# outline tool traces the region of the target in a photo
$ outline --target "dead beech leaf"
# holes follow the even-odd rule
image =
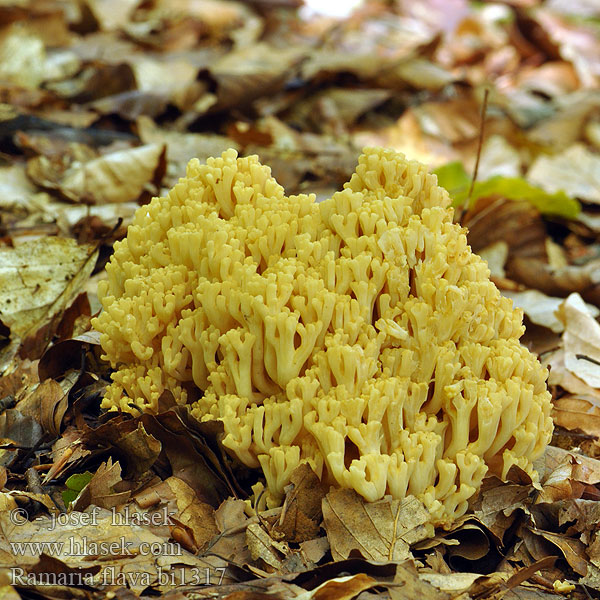
[[[211,64],[208,70],[210,77],[217,83],[216,98],[216,105],[210,109],[221,110],[246,105],[257,98],[274,93],[282,88],[287,78],[291,76],[293,65],[299,62],[306,53],[306,48],[290,46],[277,48],[265,43],[259,43],[246,48],[240,48],[228,53],[218,60]],[[202,104],[198,104],[197,108],[200,113]]]
[[[4,247],[0,249],[0,317],[5,324],[11,328],[11,335],[21,339],[31,334],[35,334],[68,306],[78,294],[94,268],[97,253],[94,247],[89,245],[78,245],[73,239],[53,237],[47,237],[27,242],[14,248]]]
[[[242,500],[227,498],[219,507],[215,512],[215,520],[219,533],[209,544],[206,550],[206,554],[213,554],[224,557],[227,560],[232,560],[239,564],[246,564],[251,562],[252,558],[246,542],[246,528],[251,521],[245,514],[245,502]]]
[[[289,556],[290,552],[289,546],[284,542],[273,540],[265,530],[257,523],[250,523],[246,528],[246,543],[253,559],[254,560],[260,559],[269,566],[279,571],[283,569],[283,561]]]
[[[421,502],[412,496],[399,500],[384,499],[370,504],[351,489],[340,489],[329,493],[323,500],[323,511],[324,523],[334,560],[340,560],[348,558],[353,550],[359,551],[365,559],[381,561],[393,561],[404,560],[410,557],[410,545],[433,535],[433,526],[429,523],[430,515]]]
[[[193,489],[180,479],[175,477],[169,477],[165,482],[171,490],[176,500],[176,504],[178,511],[176,517],[177,521],[181,522],[193,532],[194,540],[198,548],[203,548],[218,532],[215,521],[214,510],[211,506],[199,500]]]
[[[549,329],[556,333],[564,331],[565,327],[564,323],[557,317],[556,313],[560,306],[564,302],[564,298],[551,297],[537,290],[527,290],[522,292],[516,291],[503,291],[502,295],[511,298],[514,306],[522,309],[531,322]],[[590,304],[585,304],[586,308],[589,314],[594,318],[600,315],[600,310],[596,307]]]
[[[491,135],[485,142],[482,147],[478,172],[478,181],[484,181],[494,176],[515,177],[521,176],[521,158],[517,149],[513,146],[502,135]],[[467,161],[465,168],[467,172],[472,172],[471,166]]]
[[[587,573],[587,567],[588,561],[584,558],[585,554],[585,546],[581,541],[565,536],[567,535],[539,530],[533,530],[533,533],[541,536],[559,548],[566,560],[576,573],[583,576]]]
[[[521,202],[494,197],[478,199],[474,206],[464,216],[463,223],[469,230],[467,239],[475,252],[499,241],[507,242],[509,249],[509,256],[507,268],[508,273],[512,262],[518,258],[536,259],[545,261],[547,257],[545,242],[547,236],[546,229],[538,210],[525,201]]]
[[[414,600],[420,598],[430,600],[449,600],[456,595],[452,596],[426,580],[426,573],[417,573],[416,569],[410,561],[406,561],[397,565],[396,572],[394,579],[394,586],[389,586],[389,592],[392,600]]]
[[[72,509],[80,512],[92,504],[104,508],[113,508],[126,502],[130,495],[130,491],[117,492],[114,490],[115,486],[121,482],[121,467],[119,462],[113,462],[110,457],[106,462],[100,465],[90,481],[83,489],[80,494],[72,504]]]
[[[580,379],[593,388],[600,388],[600,326],[586,306],[579,294],[571,294],[561,305],[558,313],[565,326],[563,337],[565,367]]]
[[[356,597],[362,592],[377,586],[379,583],[371,577],[363,573],[339,577],[330,580],[323,583],[311,591],[305,596],[306,600],[350,600]]]
[[[582,486],[573,483],[573,466],[576,461],[575,457],[568,453],[563,459],[549,474],[543,483],[543,488],[537,498],[537,503],[549,503],[581,497]]]
[[[570,431],[575,431],[579,430],[585,434],[593,436],[600,439],[600,404],[597,399],[589,397],[587,398],[574,395],[566,395],[554,400],[552,414],[555,425]]]
[[[6,409],[0,416],[0,439],[10,440],[19,446],[26,448],[34,448],[43,437],[43,431],[37,420],[30,416],[25,415],[16,409]]]
[[[568,369],[565,364],[565,354],[563,348],[559,348],[544,360],[544,365],[548,367],[550,371],[548,382],[549,385],[559,385],[568,392],[585,397],[590,397],[594,403],[600,403],[600,390],[597,390],[587,384]]]
[[[322,518],[321,506],[322,500],[326,493],[325,488],[309,465],[303,462],[290,476],[290,481],[293,487],[287,492],[279,521],[274,525],[273,534],[280,534],[287,542],[303,542],[314,538],[318,535]]]
[[[570,500],[585,497],[596,499],[600,496],[597,485],[600,481],[600,460],[585,456],[572,451],[567,451],[550,445],[546,450],[545,455],[546,470],[548,474],[543,482],[542,489],[537,498],[535,503],[550,503],[562,500]]]
[[[520,511],[528,513],[529,495],[533,490],[533,486],[515,484],[502,482],[495,477],[485,478],[481,490],[473,507],[473,516],[486,527],[495,538],[498,546],[502,545],[506,531],[511,527]]]
[[[40,37],[29,31],[19,23],[14,24],[0,31],[0,80],[5,84],[9,84],[31,88],[36,88],[41,84],[44,78],[44,66],[46,55],[43,41]]]
[[[164,160],[165,146],[157,143],[144,145],[137,148],[113,152],[91,160],[77,167],[73,166],[65,172],[58,184],[58,188],[62,194],[73,201],[94,204],[129,202],[137,201],[143,193],[155,193],[164,173]]]
[[[168,185],[175,184],[185,173],[186,166],[191,157],[197,158],[204,163],[208,157],[218,156],[228,148],[240,149],[239,145],[233,140],[225,136],[214,134],[184,133],[158,127],[148,116],[139,116],[136,123],[140,137],[145,144],[159,143],[165,143],[167,148],[166,152],[167,166],[166,178],[163,184]]]
[[[600,204],[600,154],[589,151],[583,144],[575,144],[561,153],[551,156],[540,156],[532,165],[527,176],[529,180],[551,193],[562,190],[567,192],[570,196],[579,198],[591,203]]]
[[[42,426],[44,430],[49,432],[54,436],[59,434],[63,417],[68,407],[68,394],[59,383],[51,379],[46,379],[34,390],[32,394],[19,403],[19,410],[24,414],[37,419]]]
[[[107,31],[118,29],[124,25],[129,19],[135,8],[140,4],[140,0],[85,0],[85,3],[90,10],[102,30]]]
[[[576,292],[581,294],[590,302],[597,304],[596,298],[598,297],[597,285],[600,278],[600,261],[596,259],[583,266],[575,265],[570,265],[560,268],[556,268],[537,258],[530,258],[517,256],[508,263],[507,272],[509,277],[524,284],[529,287],[537,289],[551,296],[564,296]]]

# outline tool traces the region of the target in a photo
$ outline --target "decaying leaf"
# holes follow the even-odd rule
[[[559,315],[565,326],[563,337],[565,367],[575,375],[593,388],[600,388],[600,326],[594,318],[593,313],[589,311],[579,294],[571,294],[562,304],[559,311]]]
[[[524,312],[533,323],[543,326],[557,333],[562,333],[565,329],[565,324],[557,315],[557,311],[565,299],[549,296],[537,290],[527,290],[522,292],[510,291],[503,291],[503,295],[512,299],[514,306],[523,309]],[[596,307],[590,304],[584,304],[587,314],[594,318],[600,315],[600,310]],[[580,296],[576,294],[573,296]]]
[[[368,503],[352,490],[340,489],[329,493],[323,501],[323,515],[327,534],[334,559],[339,560],[348,558],[353,551],[358,551],[364,558],[381,561],[402,560],[410,557],[410,545],[431,536],[433,532],[429,519],[429,514],[421,502],[411,496],[401,500],[384,499],[374,503]]]
[[[5,324],[10,327],[13,338],[21,339],[36,335],[69,305],[78,294],[94,268],[97,254],[94,247],[87,245],[78,245],[74,240],[54,237],[46,237],[27,242],[14,248],[0,247],[0,317]],[[40,347],[44,349],[48,341],[48,337]],[[46,331],[45,335],[50,336],[52,332]]]
[[[303,463],[292,473],[290,480],[293,487],[287,492],[279,520],[273,528],[273,533],[280,534],[287,542],[303,542],[315,538],[318,534],[322,518],[321,507],[322,500],[326,493],[325,488],[308,464]]]
[[[600,204],[600,155],[589,151],[583,145],[577,144],[554,156],[541,156],[533,164],[528,173],[528,178],[541,187],[551,193],[557,193],[561,191],[567,191],[573,197],[577,197],[588,202]]]
[[[112,152],[96,158],[90,158],[82,164],[73,163],[65,170],[62,165],[57,165],[45,157],[38,157],[29,161],[28,174],[35,182],[44,187],[57,190],[66,198],[74,202],[88,204],[96,204],[130,202],[136,201],[145,194],[149,196],[156,193],[165,171],[165,146],[161,144],[149,144],[136,148]]]
[[[110,458],[106,463],[102,463],[90,481],[82,491],[78,498],[73,502],[73,510],[82,511],[91,504],[105,508],[113,508],[125,503],[130,495],[130,491],[126,490],[121,492],[116,492],[116,487],[122,481],[121,476],[121,468],[119,462],[113,462]]]

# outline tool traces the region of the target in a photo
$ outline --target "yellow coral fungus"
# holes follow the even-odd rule
[[[168,389],[179,404],[189,404],[198,420],[221,419],[225,429],[224,446],[248,467],[262,468],[272,504],[280,501],[292,470],[304,460],[329,484],[352,488],[371,502],[387,494],[400,498],[412,493],[426,504],[435,523],[447,523],[464,513],[487,472],[503,478],[514,464],[536,477],[531,463],[543,450],[551,435],[550,397],[545,384],[547,372],[518,341],[523,332],[522,316],[490,281],[488,267],[468,246],[464,229],[453,223],[448,195],[422,165],[390,150],[366,149],[345,189],[319,205],[311,195],[288,196],[255,157],[238,158],[233,149],[203,165],[192,159],[185,176],[167,196],[139,209],[124,241],[118,243],[98,293],[105,311],[95,320],[105,355],[116,371],[102,406],[110,409],[156,411],[160,395]]]

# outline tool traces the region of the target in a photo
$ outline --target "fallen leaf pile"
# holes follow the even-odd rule
[[[193,598],[338,600],[388,598],[392,600],[531,600],[600,598],[600,247],[600,5],[595,0],[511,0],[484,3],[465,0],[369,0],[346,3],[342,18],[319,14],[337,3],[289,0],[3,0],[0,5],[0,585],[2,598]],[[490,477],[466,514],[448,530],[432,530],[426,509],[413,498],[366,503],[351,490],[327,490],[306,465],[295,471],[282,508],[267,510],[263,498],[249,495],[258,474],[233,464],[220,448],[218,422],[198,423],[164,396],[158,415],[103,414],[98,407],[110,376],[89,321],[100,310],[95,291],[115,241],[123,238],[135,209],[177,182],[191,156],[204,160],[229,148],[260,157],[290,194],[310,190],[325,199],[350,177],[363,145],[388,146],[430,165],[454,198],[457,219],[469,228],[469,244],[488,261],[495,284],[526,313],[525,343],[549,368],[556,432],[539,466],[540,485],[513,466],[506,483]]]

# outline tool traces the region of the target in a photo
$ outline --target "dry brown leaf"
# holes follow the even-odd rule
[[[532,165],[527,174],[528,180],[551,193],[563,190],[570,196],[579,198],[591,203],[600,204],[600,154],[591,151],[581,144],[577,144],[568,148],[563,152],[550,156],[540,156]]]
[[[259,43],[246,48],[232,51],[210,65],[209,72],[210,77],[215,81],[217,86],[215,104],[203,109],[201,98],[195,109],[202,114],[206,109],[217,110],[223,110],[241,106],[246,106],[258,97],[267,96],[280,90],[291,73],[292,67],[299,62],[306,53],[306,48],[290,46],[276,49],[266,43]]]
[[[209,505],[200,501],[196,495],[193,489],[180,479],[174,477],[170,477],[164,481],[171,490],[176,500],[176,504],[178,511],[176,519],[191,529],[197,548],[201,549],[219,532],[215,522],[214,509]]]
[[[598,305],[598,284],[600,277],[600,261],[596,259],[583,266],[575,265],[570,265],[560,268],[555,268],[540,259],[522,257],[518,256],[511,260],[507,267],[507,273],[513,279],[522,283],[531,288],[537,289],[551,296],[564,296],[576,292],[582,294],[587,301]]]
[[[37,420],[30,416],[25,415],[16,409],[6,409],[0,415],[0,439],[9,440],[21,447],[28,449],[34,448],[41,440],[43,436],[43,431]],[[7,456],[3,456],[5,451],[1,451],[2,462]],[[9,452],[8,456],[14,456],[15,452]]]
[[[35,212],[43,202],[42,195],[38,193],[37,189],[26,176],[23,164],[15,164],[10,166],[4,166],[0,167],[0,210],[20,215],[27,214]]]
[[[326,492],[325,487],[308,464],[303,463],[292,473],[290,480],[292,487],[286,494],[280,518],[273,528],[272,534],[279,539],[279,535],[288,542],[303,542],[314,538],[318,535],[322,519],[321,504]]]
[[[136,7],[140,4],[141,0],[85,0],[85,3],[97,21],[102,30],[107,31],[118,29],[124,25],[130,18]]]
[[[68,395],[62,385],[51,379],[45,379],[29,396],[25,398],[18,405],[19,410],[24,414],[37,419],[44,430],[49,432],[56,437],[59,433],[63,417],[68,407]],[[70,382],[72,388],[74,381]]]
[[[112,152],[87,161],[82,164],[73,163],[66,171],[56,170],[51,162],[43,156],[30,160],[28,164],[28,174],[39,184],[49,188],[58,190],[65,197],[75,202],[87,204],[98,204],[128,202],[134,202],[142,197],[156,193],[165,171],[165,146],[161,144],[148,144],[140,147]]]
[[[354,134],[353,139],[357,147],[370,146],[386,146],[431,166],[433,169],[446,163],[460,159],[460,153],[445,142],[423,132],[413,108],[408,108],[397,121],[394,125],[375,131],[363,130]]]
[[[551,43],[558,45],[561,57],[573,63],[582,86],[586,88],[597,88],[600,77],[600,42],[597,34],[597,30],[585,23],[580,22],[574,23],[562,16],[540,7],[533,14],[540,27],[542,35],[547,35]]]
[[[565,367],[580,379],[593,388],[600,388],[600,326],[586,306],[579,294],[572,294],[561,304],[558,314],[565,327],[565,331],[563,335],[564,361]]]
[[[378,585],[378,581],[363,573],[334,578],[325,582],[314,589],[306,596],[306,600],[350,600],[356,597],[364,591],[372,588]]]
[[[261,560],[270,567],[278,571],[282,571],[284,564],[284,560],[292,553],[287,543],[279,541],[273,540],[265,530],[257,523],[250,523],[246,528],[246,543],[253,560]]]
[[[185,422],[181,419],[189,418],[186,409],[177,414],[172,409],[156,416],[145,413],[140,418],[146,431],[161,442],[164,455],[171,465],[172,473],[187,483],[195,492],[201,500],[213,506],[218,506],[231,492],[229,473],[224,471],[210,444],[201,436],[207,436],[206,431],[211,431],[211,427],[217,427],[211,432],[216,436],[222,425],[217,423],[209,424],[203,423],[198,426],[199,431],[194,430],[194,422]],[[209,428],[202,431],[202,427]]]
[[[510,274],[514,260],[525,258],[546,261],[547,255],[545,240],[547,236],[546,229],[539,212],[528,203],[515,201],[492,197],[479,199],[474,206],[465,215],[462,222],[468,229],[468,240],[475,252],[499,241],[505,242],[510,249],[507,270]]]
[[[495,176],[518,177],[521,175],[521,164],[522,160],[519,151],[512,145],[502,135],[491,135],[485,142],[482,147],[478,171],[478,180],[483,181]],[[465,161],[465,168],[468,172],[472,172],[472,167],[469,163]]]
[[[585,546],[581,541],[570,538],[565,535],[546,531],[534,530],[535,534],[540,535],[553,544],[558,547],[565,558],[574,571],[580,575],[586,575],[588,562],[585,556]]]
[[[498,545],[503,545],[505,532],[511,527],[520,511],[527,513],[530,502],[529,496],[533,490],[532,486],[512,484],[503,482],[493,477],[484,480],[483,487],[473,507],[473,516],[485,526],[495,537]]]
[[[567,395],[554,400],[553,403],[553,418],[556,425],[570,431],[580,431],[586,434],[600,439],[600,398],[582,397],[574,395]]]
[[[46,54],[43,40],[20,23],[16,23],[0,31],[0,82],[13,85],[34,88],[38,87],[44,79],[44,69]]]
[[[550,114],[546,114],[536,125],[527,130],[526,135],[532,142],[543,146],[554,152],[565,149],[580,140],[582,133],[586,129],[586,124],[597,109],[600,104],[600,93],[596,90],[579,90],[570,94],[566,94],[554,98],[552,103],[553,109]]]
[[[548,381],[548,385],[559,385],[568,392],[585,397],[590,397],[596,403],[600,403],[600,391],[591,387],[565,367],[565,360],[564,349],[560,348],[547,357],[543,362],[550,369],[550,375]]]
[[[140,137],[145,144],[161,143],[166,144],[167,171],[164,185],[174,185],[180,177],[184,176],[187,163],[191,157],[198,158],[202,163],[212,156],[218,156],[224,151],[230,148],[240,149],[238,144],[233,140],[224,136],[213,134],[183,133],[158,127],[148,116],[141,116],[136,123]]]
[[[80,512],[92,504],[102,508],[114,508],[126,502],[130,495],[129,491],[116,492],[115,487],[122,481],[121,474],[121,467],[118,461],[114,462],[110,458],[105,462],[100,465],[90,481],[83,489],[78,497],[72,504],[72,509]]]
[[[245,501],[229,498],[223,502],[215,512],[215,521],[220,534],[211,542],[206,550],[207,554],[213,553],[223,557],[227,560],[232,561],[239,565],[243,565],[251,562],[252,558],[246,544],[246,536],[245,531],[250,521],[245,514]]]
[[[353,551],[358,551],[365,559],[383,561],[395,561],[404,560],[410,557],[410,545],[433,535],[433,526],[429,523],[430,515],[421,502],[411,495],[402,500],[391,500],[385,498],[378,502],[368,503],[352,490],[340,489],[329,493],[323,501],[324,526],[326,530],[334,560],[347,559]]]
[[[534,323],[545,327],[556,333],[560,333],[564,331],[565,327],[565,323],[557,317],[557,311],[565,299],[549,296],[537,290],[527,290],[522,292],[514,291],[502,291],[503,295],[512,299],[515,307],[521,308],[530,320]],[[594,318],[600,315],[600,310],[592,304],[583,304],[586,308],[587,313]]]
[[[394,585],[389,587],[389,591],[391,600],[414,600],[420,598],[430,600],[450,600],[450,598],[456,598],[456,595],[451,596],[425,580],[424,573],[418,574],[415,568],[411,562],[408,561],[398,564],[394,580]]]
[[[0,317],[5,325],[10,326],[13,342],[30,339],[29,352],[33,359],[38,357],[46,347],[53,333],[53,327],[59,326],[57,319],[77,296],[94,268],[97,255],[96,249],[89,245],[78,245],[73,239],[53,237],[46,237],[24,243],[15,248],[4,247],[0,249]]]

